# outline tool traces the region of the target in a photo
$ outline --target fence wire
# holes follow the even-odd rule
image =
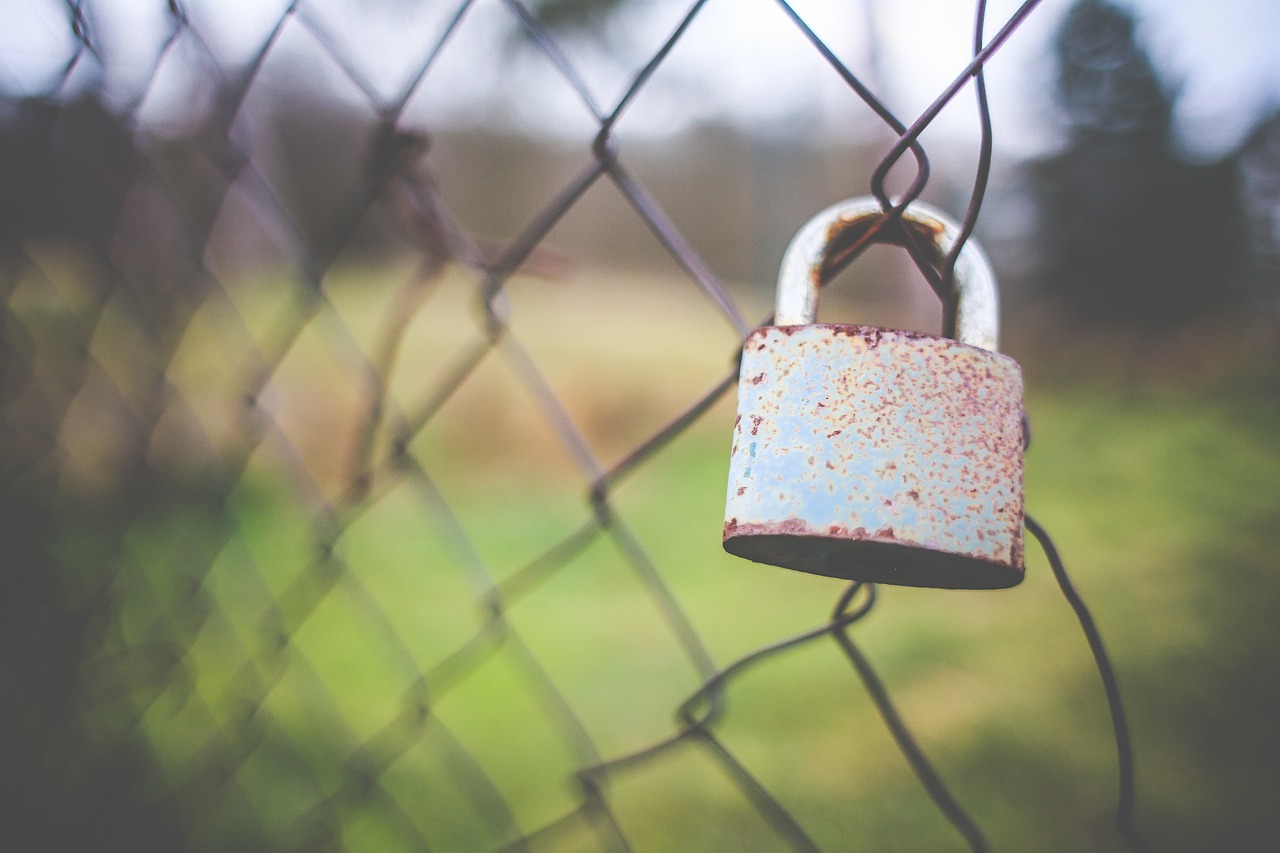
[[[66,1],[69,57],[44,94],[17,104],[9,157],[27,157],[60,182],[84,253],[71,258],[46,248],[40,210],[6,208],[4,227],[4,521],[12,561],[9,621],[16,643],[48,649],[24,674],[27,706],[9,722],[34,738],[14,764],[31,772],[9,799],[33,840],[89,843],[77,807],[118,814],[111,832],[142,849],[640,849],[615,792],[636,777],[665,778],[694,752],[717,769],[785,848],[820,850],[807,819],[774,793],[721,730],[737,706],[729,693],[755,668],[810,644],[834,640],[937,808],[972,851],[988,849],[982,832],[917,744],[850,630],[871,612],[876,590],[854,583],[810,630],[720,661],[671,582],[685,568],[654,556],[616,499],[620,486],[666,452],[735,387],[733,368],[647,437],[606,463],[514,324],[511,294],[527,268],[556,261],[547,237],[597,184],[610,184],[739,339],[755,325],[639,177],[618,142],[620,120],[710,4],[695,1],[617,99],[602,105],[537,8],[519,0],[464,0],[443,16],[418,64],[389,95],[366,77],[364,58],[308,2],[290,2],[248,61],[229,62],[188,3],[170,0],[150,81],[115,113],[71,110],[81,78],[106,63],[95,3]],[[428,171],[433,131],[405,119],[410,103],[479,6],[506,17],[523,47],[541,53],[590,114],[597,130],[576,173],[502,245],[489,246],[462,226]],[[682,661],[671,682],[691,685],[665,734],[604,746],[530,637],[521,609],[543,606],[557,579],[585,561],[623,567]],[[559,537],[508,567],[442,484],[431,431],[454,400],[496,363],[520,390],[575,468],[580,512]],[[306,31],[376,117],[362,140],[366,166],[312,240],[245,137],[240,117],[284,38]],[[1029,0],[996,27],[976,3],[972,59],[922,114],[907,122],[895,115],[785,1],[776,5],[893,141],[866,187],[892,216],[925,191],[931,169],[920,134],[972,83],[982,138],[961,236],[943,271],[920,262],[921,274],[944,293],[961,245],[972,232],[985,196],[993,146],[983,67],[1038,5]],[[373,213],[394,208],[414,262],[374,320],[356,322],[333,285],[338,263]],[[141,129],[144,106],[169,57],[178,51],[206,82],[212,117],[198,141],[199,161],[174,164]],[[280,396],[280,378],[315,343],[345,379],[319,389],[320,407],[300,417],[304,430],[324,432],[343,398],[359,405],[354,453],[323,475]],[[266,297],[250,296],[212,247],[230,211],[297,251]],[[464,273],[475,315],[453,318],[452,349],[425,370],[404,354],[412,327]],[[500,713],[476,722],[443,712],[452,696],[473,691],[490,696],[475,707],[515,706],[528,731],[499,733],[511,755],[496,759],[475,741],[477,728],[511,725]],[[1134,848],[1132,768],[1123,716],[1097,632],[1081,609],[1111,699],[1121,759],[1120,830]],[[365,530],[370,517],[395,510],[408,539],[431,544],[412,555]],[[84,754],[117,752],[140,741],[150,745],[104,780],[84,768]],[[361,657],[324,645],[338,619],[375,652]],[[517,753],[536,765],[531,785],[512,784],[501,763]],[[407,562],[398,585],[373,581],[362,565]],[[893,198],[885,180],[904,157],[915,169],[907,191]],[[405,627],[415,622],[446,650],[428,657]],[[571,655],[592,656],[595,637],[585,629]],[[192,339],[213,335],[203,360],[191,361]],[[661,732],[666,722],[642,720],[636,731]],[[98,804],[66,799],[80,785]],[[340,668],[377,668],[377,680]],[[518,510],[491,523],[518,525]],[[547,743],[519,747],[523,734]]]

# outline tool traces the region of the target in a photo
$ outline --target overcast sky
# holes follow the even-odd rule
[[[857,133],[876,122],[787,21],[775,0],[711,0],[620,125],[622,132],[657,135],[708,120],[729,121],[782,136],[805,132]],[[1175,142],[1192,159],[1213,160],[1230,154],[1260,120],[1280,110],[1280,2],[1272,0],[1117,0],[1138,16],[1140,35],[1168,89],[1176,91]],[[869,81],[906,124],[967,64],[972,38],[972,4],[942,0],[861,0],[795,0],[794,7],[843,60]],[[498,110],[527,129],[578,137],[596,127],[589,110],[540,57],[503,40],[511,17],[497,0],[480,0],[414,101],[410,115],[432,120],[468,118],[481,109]],[[306,14],[344,44],[368,81],[386,98],[394,96],[437,37],[458,0],[371,3],[346,0],[308,0]],[[992,61],[987,71],[998,144],[1012,155],[1045,153],[1058,138],[1045,97],[1053,82],[1050,40],[1070,0],[1046,0]],[[641,64],[674,28],[691,0],[651,0],[628,7],[610,26],[604,49],[585,40],[565,45],[597,108],[608,112]],[[0,0],[0,88],[17,93],[40,93],[58,76],[74,46],[63,0]],[[105,80],[117,100],[130,100],[148,76],[168,27],[164,0],[87,0],[95,37],[108,63]],[[224,63],[233,64],[250,57],[281,15],[287,0],[187,0],[193,22]],[[167,58],[142,114],[163,122],[192,101],[191,45],[182,45]],[[941,116],[933,133],[976,139],[974,97],[965,90]],[[280,44],[279,59],[322,55],[307,29],[291,24]],[[988,38],[1018,5],[1014,0],[989,0]],[[93,78],[92,65],[87,63],[80,81]],[[329,75],[341,94],[339,74]]]

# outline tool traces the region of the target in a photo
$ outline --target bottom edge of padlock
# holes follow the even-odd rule
[[[1024,578],[1023,566],[895,542],[823,536],[757,533],[726,535],[723,542],[724,549],[731,554],[756,562],[845,580],[919,587],[962,589],[999,589],[1017,586]]]

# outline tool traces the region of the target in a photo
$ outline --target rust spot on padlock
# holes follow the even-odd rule
[[[969,243],[957,259],[955,325],[962,340],[858,325],[815,325],[817,285],[854,256],[850,254],[881,214],[874,200],[843,203],[823,213],[801,231],[788,251],[779,280],[777,326],[758,329],[746,340],[739,392],[739,439],[745,414],[751,422],[749,443],[739,440],[732,455],[724,540],[726,550],[753,560],[848,579],[943,587],[1005,587],[1022,578],[1022,413],[1020,372],[1015,362],[993,351],[997,332],[994,280],[979,249]],[[920,205],[904,211],[901,223],[883,226],[871,239],[901,243],[907,230],[931,250],[931,263],[940,271],[956,228]]]
[[[905,215],[896,220],[886,221],[882,218],[867,216],[865,209],[860,208],[841,215],[828,226],[825,237],[826,250],[822,263],[814,266],[812,273],[812,283],[819,288],[840,273],[868,246],[874,243],[897,245],[905,248],[912,244],[926,246],[934,245],[944,238],[946,226],[939,220],[926,220]],[[942,272],[941,263],[934,263],[934,270],[940,277]],[[868,233],[879,223],[879,230],[869,238]]]

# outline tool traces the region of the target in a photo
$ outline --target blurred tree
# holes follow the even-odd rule
[[[0,242],[17,246],[26,236],[65,237],[103,246],[107,245],[130,186],[139,171],[140,159],[131,129],[101,101],[95,92],[66,101],[44,96],[12,99],[0,95]]]
[[[1149,60],[1135,40],[1135,21],[1123,10],[1105,0],[1077,0],[1057,35],[1058,94],[1069,128],[1064,152],[1035,166],[1046,286],[1082,320],[1138,326],[1163,326],[1192,320],[1240,295],[1245,274],[1245,240],[1234,161],[1199,167],[1179,161],[1170,148],[1171,97],[1161,88]]]

